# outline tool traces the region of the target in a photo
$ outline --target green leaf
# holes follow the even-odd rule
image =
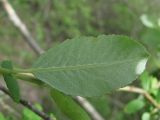
[[[157,96],[158,91],[157,86],[158,82],[157,78],[151,75],[149,75],[149,73],[145,71],[140,77],[141,83],[141,84],[143,88],[144,89],[151,94]]]
[[[150,113],[146,112],[144,113],[143,114],[141,120],[151,120],[151,117]]]
[[[34,112],[27,108],[24,108],[24,110],[23,110],[23,120],[42,120],[42,118],[35,113]],[[38,108],[37,105],[36,106],[34,106],[36,109],[38,109],[39,111],[42,111],[42,109],[41,106],[38,105]],[[40,108],[39,107],[40,107]]]
[[[45,53],[37,60],[33,66],[32,72],[37,78],[60,91],[70,95],[91,96],[99,96],[112,91],[116,89],[124,86],[130,83],[137,78],[136,69],[137,63],[143,58],[142,56],[146,55],[146,51],[143,46],[128,37],[116,35],[112,35],[106,36],[107,35],[102,35],[98,37],[81,37],[69,40],[67,40],[60,45],[52,48]]]
[[[3,74],[4,79],[9,90],[9,92],[11,96],[15,102],[19,102],[20,98],[20,93],[18,84],[16,80],[13,75],[9,73],[4,73],[6,74]],[[7,60],[5,61],[3,61],[1,65],[2,67],[10,70],[13,70],[12,62]]]
[[[136,113],[137,112],[145,106],[145,104],[142,100],[138,99],[137,99],[130,101],[125,107],[124,109],[126,113],[131,114]]]
[[[51,95],[53,99],[62,112],[71,120],[91,120],[88,115],[70,96],[65,95],[62,93],[54,89],[51,90]]]
[[[1,112],[0,114],[0,120],[7,120]]]
[[[149,75],[149,73],[145,71],[143,74],[142,73],[140,77],[142,88],[143,86],[143,89],[149,92],[151,88],[151,81],[153,77]]]

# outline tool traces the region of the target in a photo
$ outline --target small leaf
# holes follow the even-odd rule
[[[150,113],[146,112],[144,113],[143,114],[141,120],[152,120],[150,119],[151,117]]]
[[[1,112],[0,114],[0,120],[7,120]]]
[[[33,66],[33,73],[37,78],[60,91],[70,95],[89,96],[99,96],[112,91],[121,87],[123,87],[128,84],[135,80],[138,76],[135,71],[138,63],[143,57],[143,56],[147,54],[143,46],[135,41],[129,38],[124,36],[114,35],[104,36],[106,35],[102,35],[96,38],[92,37],[81,37],[69,40],[67,40],[60,45],[50,49],[45,53],[37,60]]]
[[[148,92],[156,96],[158,91],[157,86],[158,82],[157,78],[151,75],[149,75],[149,73],[145,71],[140,77],[141,83],[141,84],[143,88],[144,89]]]
[[[144,90],[149,91],[150,91],[151,87],[151,84],[152,76],[150,76],[148,72],[145,71],[142,75],[141,73],[140,80],[141,80],[141,84]]]
[[[138,112],[139,110],[143,108],[145,104],[142,100],[138,99],[137,99],[130,101],[125,107],[125,109],[124,109],[126,113],[131,114]]]
[[[22,119],[25,120],[42,120],[42,118],[32,111],[30,109],[26,108],[23,110],[23,115]],[[36,108],[37,110],[37,107]]]
[[[15,102],[19,102],[20,98],[20,93],[18,84],[16,80],[12,74],[8,73],[4,74],[3,75],[4,79],[9,90],[9,92],[11,96]],[[1,65],[2,67],[10,70],[13,70],[13,67],[11,61],[6,61],[8,60],[4,61],[3,61]]]
[[[140,18],[142,22],[146,27],[151,28],[156,28],[157,27],[153,20],[148,17],[151,17],[145,14],[143,14]]]
[[[54,89],[51,90],[51,95],[53,99],[62,112],[71,120],[91,120],[88,115],[75,101],[70,97]]]

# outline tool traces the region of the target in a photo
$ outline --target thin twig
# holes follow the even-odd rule
[[[131,92],[140,94],[144,96],[150,103],[158,109],[160,109],[160,104],[156,102],[152,96],[146,91],[143,89],[136,87],[132,86],[129,86],[119,89],[119,91]]]
[[[96,110],[85,98],[78,96],[77,95],[76,100],[84,107],[82,108],[86,108],[85,109],[89,114],[92,118],[94,120],[104,120],[104,118],[103,118],[98,114],[94,114],[98,112]]]
[[[25,25],[21,20],[16,13],[16,12],[11,5],[7,0],[1,0],[5,10],[7,12],[10,19],[20,31],[23,35],[25,38],[25,40],[34,51],[37,55],[39,55],[45,51],[36,43],[36,42],[33,38]],[[88,99],[83,98],[83,102],[79,97],[76,97],[76,99],[81,105],[90,115],[94,120],[105,120],[103,118],[96,110],[87,100]],[[99,119],[97,119],[97,116],[95,119],[95,115],[96,117],[97,115]],[[88,107],[88,105],[91,106],[93,107]],[[85,103],[84,101],[85,99]]]
[[[35,41],[31,35],[25,24],[24,24],[16,13],[14,9],[13,9],[11,5],[8,1],[9,0],[0,0],[2,3],[4,7],[4,8],[13,24],[19,29],[26,41],[29,45],[37,54],[45,52],[41,49],[41,48]]]
[[[6,97],[5,95],[4,97],[5,93],[3,93],[3,98],[1,95],[0,97],[2,97],[0,100],[0,107],[1,105],[3,109],[8,111],[18,117],[20,117],[20,113],[19,115],[18,111],[16,111],[6,103],[4,101],[6,100],[3,100],[7,98]],[[7,97],[8,99],[8,96]]]
[[[20,104],[21,104],[25,107],[29,109],[35,113],[43,119],[46,120],[53,120],[49,117],[51,116],[49,116],[45,113],[41,111],[40,111],[34,107],[31,103],[25,100],[21,99],[20,100]],[[4,87],[1,85],[0,86],[0,90],[2,91],[9,96],[10,96],[10,94],[8,90]]]

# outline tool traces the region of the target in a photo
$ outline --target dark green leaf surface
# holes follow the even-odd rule
[[[33,66],[33,74],[39,79],[51,86],[67,94],[73,95],[88,96],[97,96],[105,94],[110,92],[116,89],[124,86],[130,83],[138,77],[135,72],[137,64],[142,58],[142,56],[146,55],[146,52],[143,46],[127,37],[124,36],[114,35],[105,36],[107,35],[102,35],[98,37],[81,37],[69,40],[67,40],[60,45],[50,49],[45,53],[37,60]]]
[[[70,96],[65,95],[62,93],[54,89],[51,90],[51,95],[53,99],[56,103],[57,105],[64,114],[71,120],[91,120],[88,115]]]
[[[20,96],[19,87],[17,82],[13,75],[9,73],[5,73],[7,74],[3,74],[4,79],[9,90],[11,96],[15,102],[19,102],[20,98]],[[3,61],[1,65],[2,67],[7,69],[12,70],[13,68],[11,61],[6,61],[8,60],[4,61]]]

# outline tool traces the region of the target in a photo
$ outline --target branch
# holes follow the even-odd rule
[[[49,116],[45,113],[41,111],[40,111],[34,107],[33,108],[32,104],[27,101],[26,101],[22,99],[20,99],[20,104],[21,104],[25,107],[29,109],[42,118],[42,119],[47,120],[53,120],[49,117],[51,116]],[[0,85],[0,90],[2,91],[9,96],[10,96],[10,94],[8,90],[4,87]]]
[[[92,118],[94,120],[104,120],[104,118],[98,114],[94,114],[98,112],[96,110],[85,98],[78,96],[77,95],[76,99],[81,105],[89,114]]]
[[[28,44],[33,50],[37,55],[39,55],[45,51],[36,43],[36,42],[33,38],[25,25],[18,16],[15,11],[11,5],[8,1],[9,0],[1,0],[2,3],[6,12],[7,12],[10,19],[13,24],[19,29],[23,36],[24,36],[25,40]],[[105,120],[103,118],[90,103],[86,100],[88,99],[83,98],[83,102],[79,97],[76,97],[76,99],[81,105],[90,115],[94,120]],[[99,119],[96,118],[98,117],[94,118],[96,117],[94,116],[99,116]],[[93,107],[89,107],[88,109],[88,105],[91,106]],[[85,103],[84,101],[85,99]],[[87,101],[87,105],[86,103]]]
[[[19,111],[16,111],[10,106],[6,103],[4,102],[5,96],[4,95],[6,94],[3,94],[3,98],[0,99],[0,106],[5,110],[9,112],[11,113],[9,114],[13,114],[19,118],[20,116],[21,115],[17,112]],[[1,96],[0,95],[0,97],[1,97]],[[7,95],[7,97],[8,97],[8,96]]]
[[[152,105],[153,103],[153,107],[154,106],[158,109],[160,109],[160,104],[156,102],[152,96],[146,91],[140,88],[132,86],[126,86],[128,87],[120,88],[119,91],[131,92],[136,93],[143,95]]]
[[[35,52],[38,54],[41,53],[43,53],[43,51],[40,47],[35,41],[31,35],[25,24],[24,24],[18,16],[15,11],[12,7],[10,3],[9,4],[8,0],[0,0],[2,3],[4,7],[4,8],[13,24],[15,25],[22,34],[25,39],[25,40],[34,51]]]

